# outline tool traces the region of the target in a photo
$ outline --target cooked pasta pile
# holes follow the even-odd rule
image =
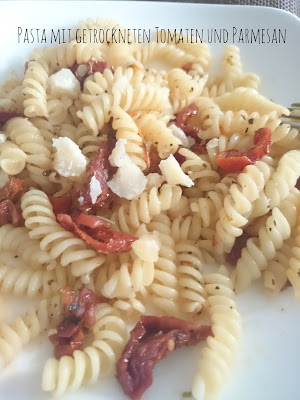
[[[55,328],[62,317],[62,301],[60,290],[86,287],[94,290],[99,299],[90,345],[58,360],[52,358],[46,362],[42,380],[42,389],[59,395],[95,382],[109,370],[114,371],[116,362],[128,338],[128,328],[144,314],[176,316],[191,321],[201,321],[202,315],[210,318],[213,334],[199,353],[199,368],[196,372],[192,392],[196,399],[215,399],[229,375],[241,333],[241,320],[236,307],[235,293],[246,289],[253,282],[261,278],[267,291],[278,293],[290,282],[300,300],[300,251],[298,209],[300,196],[296,184],[300,174],[300,145],[297,129],[281,122],[280,115],[289,112],[282,106],[274,103],[259,93],[260,78],[243,70],[238,47],[230,45],[225,47],[222,57],[223,74],[216,77],[209,73],[211,58],[207,43],[150,44],[76,43],[75,39],[69,43],[36,51],[29,56],[23,78],[13,76],[0,87],[0,113],[11,116],[1,124],[0,147],[1,187],[12,177],[25,181],[28,189],[20,201],[23,223],[18,227],[5,223],[0,229],[0,292],[36,298],[36,305],[14,321],[0,322],[0,356],[8,364],[26,343],[43,331]],[[135,237],[129,252],[105,254],[64,228],[57,219],[50,199],[78,193],[86,184],[86,167],[113,134],[115,143],[108,159],[114,171],[107,183],[114,196],[109,205],[91,207],[92,214],[109,221],[113,229]],[[235,173],[220,167],[219,155],[222,151],[251,149],[261,127],[271,130],[271,150]],[[80,29],[106,29],[115,26],[114,21],[98,19],[80,23]],[[245,239],[234,267],[228,264],[228,256],[241,236]],[[96,178],[87,192],[95,205],[102,189]],[[195,108],[180,124],[178,117],[191,106]],[[157,61],[166,69],[155,69]],[[79,206],[84,198],[76,196]]]

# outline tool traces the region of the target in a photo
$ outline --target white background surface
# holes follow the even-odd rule
[[[295,100],[300,101],[300,21],[294,16],[276,9],[194,4],[174,4],[135,2],[43,2],[0,2],[0,46],[1,50],[0,81],[4,80],[11,69],[22,71],[23,64],[32,49],[44,45],[30,44],[18,44],[17,28],[45,28],[50,31],[54,28],[74,28],[78,21],[88,17],[109,17],[131,28],[146,28],[158,26],[164,28],[194,28],[215,29],[224,28],[231,32],[233,26],[239,28],[274,28],[287,29],[287,44],[239,44],[246,72],[255,72],[262,77],[262,92],[270,98],[287,106]],[[291,288],[275,298],[263,293],[262,289],[256,288],[238,297],[239,310],[242,316],[244,334],[239,355],[229,383],[223,390],[217,400],[300,400],[299,371],[300,348],[299,344],[300,320],[300,305],[294,300]],[[41,373],[45,361],[51,354],[52,349],[47,339],[39,339],[27,347],[15,362],[5,369],[0,378],[0,400],[10,398],[16,400],[43,400],[51,397],[47,394],[42,394],[40,389]],[[157,365],[154,372],[154,384],[144,395],[143,400],[180,400],[182,391],[190,391],[194,372],[198,361],[199,349],[195,348],[179,349]],[[126,398],[113,378],[109,380],[102,380],[96,385],[80,392],[64,396],[64,400],[103,400],[110,399],[121,400]],[[212,50],[218,59],[224,44],[212,44]]]

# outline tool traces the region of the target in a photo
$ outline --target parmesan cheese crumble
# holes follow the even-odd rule
[[[118,139],[109,159],[110,164],[113,166],[118,167],[118,170],[111,180],[107,182],[108,185],[112,191],[120,197],[132,200],[143,192],[147,184],[147,180],[140,168],[133,163],[131,159],[126,152],[125,146],[128,140],[124,139]]]
[[[56,171],[62,176],[66,177],[75,176],[80,176],[85,169],[87,164],[86,157],[82,153],[78,145],[71,140],[70,138],[66,137],[61,137],[56,139],[52,139],[53,146],[57,149],[56,153],[54,157],[53,166]]]

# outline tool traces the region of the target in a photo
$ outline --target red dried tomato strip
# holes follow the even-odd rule
[[[222,152],[217,155],[216,160],[217,164],[225,171],[230,173],[241,172],[246,165],[251,165],[262,158],[266,154],[270,153],[270,148],[272,144],[271,135],[270,129],[266,128],[261,128],[255,132],[254,139],[254,146],[248,149],[238,150],[230,150]]]
[[[199,128],[195,126],[191,126],[187,125],[187,120],[193,116],[198,112],[198,108],[196,104],[195,103],[191,103],[190,105],[178,113],[176,117],[176,121],[175,123],[179,128],[183,130],[186,135],[189,136],[193,137],[195,140],[199,140],[198,134],[201,130]]]
[[[145,391],[152,383],[153,378],[152,373],[153,369],[157,362],[166,357],[172,351],[177,348],[184,346],[194,345],[212,335],[212,331],[210,326],[203,326],[173,317],[165,317],[143,316],[131,332],[129,341],[125,347],[121,356],[116,365],[116,376],[124,391],[132,400],[139,400]]]
[[[100,228],[111,228],[111,226],[109,222],[105,221],[102,219],[95,216],[89,215],[87,215],[83,213],[80,214],[80,215],[75,218],[75,222],[80,225],[83,225],[89,228],[95,229]]]
[[[20,117],[23,116],[23,115],[15,111],[9,110],[0,109],[0,123],[4,124],[10,120],[11,119],[16,117]]]
[[[72,217],[66,214],[58,214],[57,219],[63,228],[71,232],[76,236],[80,238],[85,242],[96,249],[106,254],[120,253],[127,252],[131,250],[131,245],[137,238],[131,235],[122,232],[114,231],[108,228],[94,229],[87,228],[83,226],[80,228],[78,224],[73,221]]]
[[[219,166],[225,171],[229,173],[234,173],[242,171],[244,167],[245,167],[254,163],[248,156],[244,154],[237,150],[228,150],[230,151],[225,151],[218,154],[216,158],[216,161]]]
[[[254,137],[254,145],[258,146],[262,146],[263,150],[265,154],[269,154],[272,143],[272,138],[271,140],[272,133],[270,129],[268,128],[261,128],[256,131]]]

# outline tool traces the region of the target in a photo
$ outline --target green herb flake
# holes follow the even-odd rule
[[[188,398],[192,397],[192,392],[182,392],[182,398]]]

